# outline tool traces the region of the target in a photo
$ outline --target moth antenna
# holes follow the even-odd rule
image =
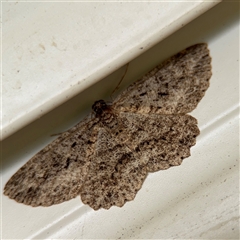
[[[113,99],[113,95],[119,88],[125,76],[126,76],[129,65],[129,61],[126,65],[126,67],[125,71],[118,84],[112,92],[110,96],[111,101]]]

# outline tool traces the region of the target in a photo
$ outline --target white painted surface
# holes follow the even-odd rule
[[[239,239],[239,103],[239,12],[238,3],[221,3],[169,37],[130,63],[125,81],[133,80],[163,59],[196,42],[208,42],[212,58],[213,74],[210,83],[210,87],[198,106],[191,114],[198,119],[201,134],[191,152],[192,156],[184,160],[182,165],[168,170],[150,174],[134,200],[128,203],[122,208],[113,207],[109,210],[103,210],[95,211],[87,206],[82,204],[79,198],[48,208],[34,208],[20,204],[2,195],[2,239],[17,238],[44,239],[48,238],[63,239],[116,239],[120,238],[149,239]],[[63,131],[79,121],[86,106],[84,102],[92,102],[98,98],[104,98],[106,88],[110,92],[122,76],[123,68],[63,105],[50,112],[40,119],[3,141],[3,185],[10,178],[12,174],[34,154],[51,141],[50,134]]]
[[[2,139],[10,135],[77,94],[117,69],[193,19],[219,2],[192,1],[188,2],[89,2],[56,2],[2,2],[3,25],[2,34],[3,40],[2,44],[3,100]]]

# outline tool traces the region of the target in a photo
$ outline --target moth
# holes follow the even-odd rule
[[[62,133],[59,137],[34,156],[12,176],[5,186],[4,194],[20,203],[33,206],[49,206],[67,201],[80,195],[83,204],[87,204],[95,210],[102,208],[108,209],[113,206],[121,207],[128,201],[133,200],[140,189],[149,172],[154,172],[167,169],[171,167],[180,165],[184,158],[190,157],[190,149],[196,142],[196,138],[200,133],[195,118],[187,114],[195,108],[204,95],[209,86],[209,82],[211,75],[211,59],[207,45],[203,43],[191,46],[175,55],[156,67],[126,89],[110,104],[102,100],[96,101],[92,107],[94,115],[90,115],[66,132]]]

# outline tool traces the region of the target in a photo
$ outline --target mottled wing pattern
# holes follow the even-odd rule
[[[121,207],[127,201],[133,200],[141,187],[146,177],[148,172],[152,172],[166,169],[172,166],[177,166],[181,164],[183,159],[190,156],[190,147],[194,145],[196,141],[196,137],[199,133],[196,119],[188,115],[172,115],[172,116],[152,114],[148,115],[143,115],[132,113],[123,113],[115,113],[114,120],[104,124],[99,130],[98,136],[98,140],[95,145],[94,160],[91,164],[86,178],[80,192],[82,202],[89,205],[95,210],[102,208],[108,209],[115,205]]]
[[[93,152],[92,146],[97,138],[97,133],[99,119],[95,118],[96,119],[83,121],[68,131],[64,133],[54,141],[38,153],[14,174],[4,187],[4,194],[17,201],[18,202],[33,206],[48,206],[66,201],[79,195],[80,189],[88,173],[89,166],[92,160]]]
[[[206,43],[197,44],[186,49],[167,60],[142,77],[142,78],[131,85],[116,98],[112,107],[118,111],[130,112],[147,113],[172,114],[183,113],[187,113],[193,110],[197,105],[204,95],[209,85],[209,80],[211,76],[211,58],[209,55],[209,51]]]
[[[91,165],[84,184],[80,191],[82,202],[89,205],[95,210],[102,208],[108,209],[114,205],[121,207],[127,201],[133,200],[136,194],[141,187],[147,174],[146,162],[140,158],[140,155],[128,148],[126,144],[115,139],[115,135],[109,132],[104,128],[99,129],[98,139],[95,148],[94,160]]]
[[[126,113],[122,112],[119,116],[119,119],[125,124],[121,132],[116,139],[119,139],[119,142],[125,142],[126,146],[139,154],[139,159],[143,158],[146,163],[148,172],[152,172],[166,169],[172,166],[177,166],[181,164],[184,158],[190,156],[190,147],[196,144],[196,138],[199,133],[199,130],[197,126],[197,120],[191,116],[187,115],[168,115],[148,114],[148,115],[133,113]]]

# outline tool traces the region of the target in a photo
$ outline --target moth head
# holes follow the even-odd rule
[[[102,115],[103,112],[107,109],[108,109],[108,106],[104,100],[99,100],[95,102],[92,106],[92,108],[96,115]]]

